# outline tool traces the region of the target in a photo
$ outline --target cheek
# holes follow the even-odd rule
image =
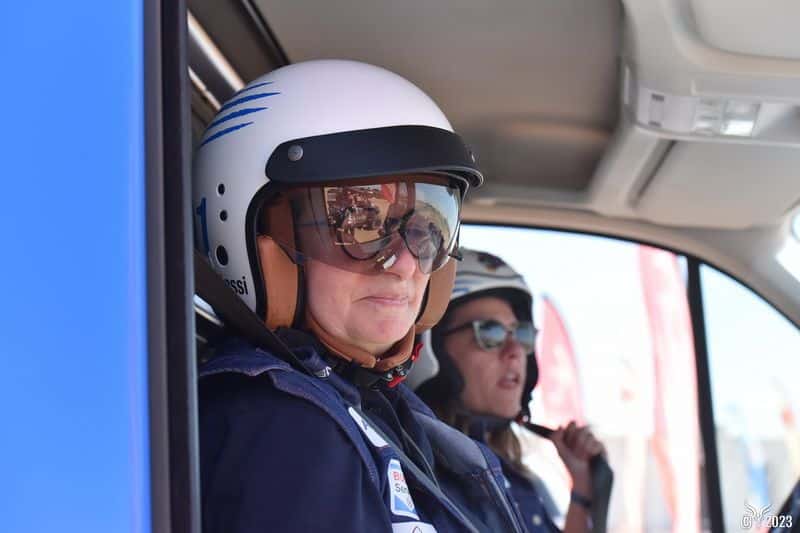
[[[306,298],[309,306],[316,319],[322,321],[334,321],[346,312],[349,301],[347,297],[349,293],[347,276],[341,276],[338,270],[312,261],[306,268]]]
[[[486,354],[482,353],[470,360],[470,366],[469,371],[472,377],[471,382],[473,385],[473,392],[476,396],[485,397],[491,393],[490,389],[490,384],[495,380],[496,370],[487,358]]]
[[[480,400],[487,395],[487,384],[490,373],[486,366],[485,354],[466,349],[458,351],[458,347],[454,346],[452,350],[448,348],[448,353],[459,355],[452,357],[456,367],[461,375],[464,382],[464,388],[462,392],[462,400],[467,403],[467,407],[477,409],[483,407],[482,405],[469,405],[484,402]]]
[[[469,355],[460,359],[460,369],[465,381],[467,385],[471,385],[473,389],[481,380],[483,372],[480,364],[478,364],[477,358],[471,356]]]
[[[413,290],[414,288],[414,306],[417,311],[419,311],[426,290],[428,286],[430,275],[421,274],[418,270],[413,279],[414,285]]]

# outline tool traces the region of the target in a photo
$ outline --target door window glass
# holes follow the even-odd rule
[[[462,230],[461,246],[495,253],[523,275],[536,294],[535,312],[540,334],[537,350],[541,377],[532,397],[532,420],[552,427],[574,419],[589,425],[606,446],[615,477],[609,513],[609,532],[669,531],[694,532],[707,529],[702,484],[702,451],[698,419],[694,349],[687,297],[684,259],[669,252],[621,240],[564,232],[503,227],[468,225]],[[551,443],[520,429],[526,464],[544,481],[562,517],[569,500],[569,479]]]
[[[783,502],[800,475],[800,432],[798,428],[800,413],[800,333],[794,325],[753,292],[728,276],[708,266],[702,266],[701,274],[718,456],[726,530],[731,531],[747,530],[747,517],[768,507],[764,514],[777,514]]]

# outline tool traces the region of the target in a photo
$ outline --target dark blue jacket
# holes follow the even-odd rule
[[[279,358],[234,339],[200,370],[200,451],[204,533],[321,532],[376,532],[443,533],[468,530],[458,516],[465,514],[478,531],[522,531],[521,519],[508,493],[498,460],[489,450],[437,420],[422,402],[404,385],[391,389],[358,389],[335,373],[328,373],[321,347],[305,334],[284,331],[284,338],[305,367],[320,378],[295,370]],[[403,467],[397,450],[372,429],[373,423],[421,467],[433,469],[438,483],[457,509],[428,490],[410,469]],[[371,422],[361,417],[352,407],[358,406]]]
[[[554,505],[544,501],[543,497],[549,498],[549,494],[541,492],[545,489],[541,486],[537,488],[533,480],[519,472],[511,465],[503,460],[503,471],[509,483],[511,492],[518,505],[526,527],[530,533],[556,533],[560,531],[551,518]]]
[[[557,508],[546,488],[540,480],[521,472],[509,462],[504,459],[500,458],[506,486],[516,503],[524,525],[529,533],[556,533],[560,531],[553,521],[552,516],[558,512]],[[506,419],[488,415],[471,415],[467,429],[467,433],[478,442],[484,442],[489,433],[508,426],[510,422]]]

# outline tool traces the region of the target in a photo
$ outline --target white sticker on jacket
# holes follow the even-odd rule
[[[393,533],[437,533],[437,530],[430,523],[416,522],[400,522],[391,524]]]
[[[405,477],[398,459],[390,459],[388,466],[388,477],[390,492],[390,507],[393,514],[413,518],[418,520],[419,518],[415,510],[415,506],[406,482]]]
[[[388,444],[360,415],[356,410],[349,406],[347,411],[367,438],[375,447],[380,448],[388,446]]]

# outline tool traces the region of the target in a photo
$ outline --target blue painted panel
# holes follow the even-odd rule
[[[5,2],[0,19],[0,98],[3,104],[0,155],[3,206],[0,210],[0,422],[0,530],[12,532],[149,532],[149,475],[147,417],[143,92],[143,0],[96,0],[79,2]]]

